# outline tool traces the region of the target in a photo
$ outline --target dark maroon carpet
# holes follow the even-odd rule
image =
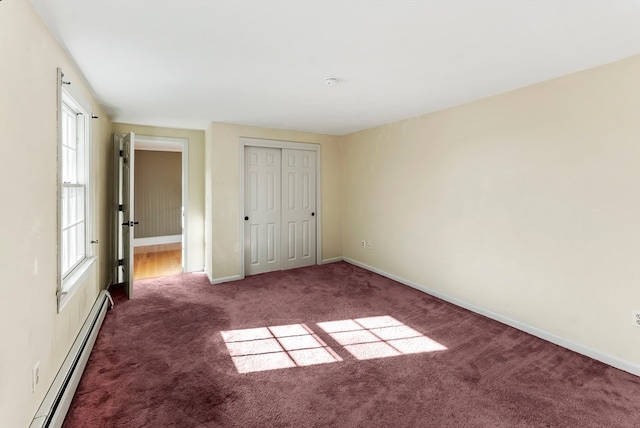
[[[259,275],[236,282],[211,286],[203,274],[189,274],[136,282],[136,299],[129,301],[117,295],[116,306],[107,316],[66,419],[65,427],[561,427],[640,427],[640,378],[562,348],[354,266],[340,263]]]

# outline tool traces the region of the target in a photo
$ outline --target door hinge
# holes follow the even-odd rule
[[[119,259],[118,262],[118,266],[124,266],[124,261],[126,260],[122,259]]]
[[[119,156],[122,157],[124,156],[124,154],[123,150],[119,150]]]
[[[118,211],[124,211],[124,205],[120,204],[118,206]]]

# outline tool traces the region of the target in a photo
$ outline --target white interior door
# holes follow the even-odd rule
[[[282,236],[281,269],[287,269],[312,265],[316,263],[316,151],[282,149],[282,209],[281,224]]]
[[[125,284],[125,289],[129,298],[133,298],[133,240],[134,236],[133,227],[138,223],[134,220],[134,156],[135,136],[132,132],[122,137],[115,136],[114,141],[118,155],[116,172],[117,176],[117,201],[118,209],[116,217],[117,221],[116,236],[116,254],[117,266],[115,281]]]
[[[245,178],[244,201],[245,271],[247,275],[262,273],[281,269],[280,258],[281,182],[281,154],[279,149],[255,147],[246,147],[244,157]]]

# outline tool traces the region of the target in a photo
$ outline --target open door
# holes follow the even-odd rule
[[[124,283],[126,292],[129,298],[133,298],[133,264],[134,260],[133,243],[134,236],[133,229],[138,222],[134,220],[134,176],[135,134],[132,132],[123,136],[114,136],[115,152],[117,156],[116,161],[116,175],[117,179],[116,194],[117,205],[116,226],[116,258],[117,262],[115,283]]]

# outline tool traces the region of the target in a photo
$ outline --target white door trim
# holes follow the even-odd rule
[[[182,152],[182,205],[183,209],[182,218],[183,231],[182,240],[182,268],[183,272],[187,272],[188,262],[188,210],[189,194],[188,190],[189,164],[188,144],[189,140],[185,138],[161,137],[136,134],[136,150],[171,151],[178,151]]]
[[[245,186],[244,179],[245,174],[244,161],[245,146],[261,147],[285,149],[307,150],[316,152],[316,254],[316,265],[322,264],[322,233],[321,178],[321,144],[261,139],[241,137],[239,146],[240,168],[240,196],[239,201],[240,205],[239,228],[239,247],[240,279],[245,278],[244,254],[244,218],[245,214],[244,203],[244,190]]]

